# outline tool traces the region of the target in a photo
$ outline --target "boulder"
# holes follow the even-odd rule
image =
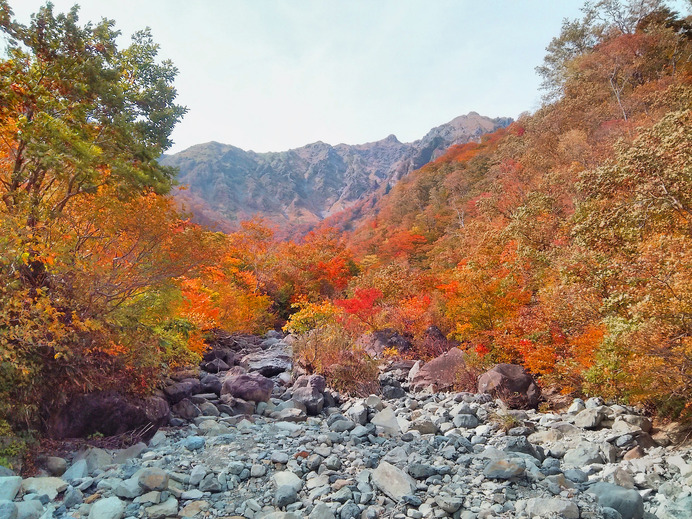
[[[579,519],[580,515],[579,509],[575,503],[566,499],[556,498],[532,498],[527,500],[526,511],[530,517],[542,517],[546,516],[553,517],[553,516],[568,519]]]
[[[259,402],[268,401],[271,395],[274,385],[273,381],[258,373],[249,373],[243,375],[228,377],[224,380],[221,392],[224,395],[228,394],[234,397],[247,401]]]
[[[10,501],[14,500],[22,485],[22,478],[19,476],[9,476],[7,477],[0,477],[0,500],[6,500]]]
[[[190,399],[186,398],[172,406],[171,411],[177,416],[186,420],[191,420],[199,416],[201,414],[200,410]]]
[[[369,355],[374,358],[381,358],[385,349],[394,348],[400,352],[405,352],[411,349],[412,344],[410,339],[400,334],[396,331],[392,329],[384,329],[360,336],[356,342],[356,345],[362,348]]]
[[[642,519],[644,515],[643,500],[639,492],[633,489],[627,489],[610,483],[600,482],[588,488],[586,492],[596,495],[601,506],[613,508],[619,512],[623,519]]]
[[[230,369],[230,366],[225,362],[221,359],[217,358],[207,362],[204,362],[200,365],[201,369],[209,373],[218,373],[222,371],[226,371]]]
[[[209,393],[213,393],[219,396],[221,391],[222,386],[222,382],[220,378],[216,375],[210,373],[205,375],[200,379],[201,387],[202,392]]]
[[[414,494],[416,489],[416,481],[402,470],[385,461],[381,461],[378,466],[372,473],[372,483],[391,499],[397,502],[401,501],[404,496]]]
[[[478,393],[488,393],[503,400],[506,404],[516,408],[536,408],[540,397],[540,390],[531,375],[527,373],[522,366],[513,364],[499,364],[482,375],[478,381]]]
[[[65,480],[55,477],[33,477],[22,480],[22,488],[25,493],[34,493],[38,495],[47,495],[52,500],[56,498],[58,494],[66,490],[68,486]]]
[[[113,436],[140,428],[143,432],[143,440],[148,441],[160,427],[168,423],[170,415],[170,410],[167,402],[162,398],[154,396],[141,400],[134,400],[115,392],[98,392],[73,397],[67,404],[54,411],[47,421],[47,435],[53,439],[80,438],[99,433],[105,436]]]
[[[273,348],[249,354],[243,357],[241,364],[247,367],[249,372],[256,372],[266,377],[271,377],[292,369],[292,354],[289,347],[274,347]]]
[[[453,348],[445,353],[422,366],[411,380],[411,389],[416,390],[420,390],[432,386],[435,391],[448,391],[453,389],[458,382],[461,375],[466,371],[465,356],[463,352],[457,348]]]
[[[201,384],[199,380],[195,378],[189,378],[169,385],[164,388],[164,392],[170,403],[175,404],[186,398],[189,398],[193,395],[201,392]]]
[[[293,391],[292,398],[294,401],[305,406],[306,412],[310,415],[316,415],[320,413],[324,406],[324,396],[318,389],[310,385],[303,387],[299,387]]]

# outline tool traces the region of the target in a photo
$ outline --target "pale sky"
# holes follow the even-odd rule
[[[559,34],[563,17],[578,18],[581,0],[117,0],[81,0],[80,21],[111,18],[126,36],[148,25],[161,49],[160,56],[171,59],[180,71],[176,84],[179,102],[190,110],[173,134],[173,152],[212,140],[259,152],[285,150],[317,141],[354,144],[380,140],[393,132],[403,143],[419,139],[431,128],[472,110],[491,117],[504,116],[516,117],[522,112],[536,110],[540,105],[539,79],[533,70],[541,62],[550,39]],[[8,0],[18,19],[23,22],[45,2],[38,0]],[[55,11],[66,11],[75,1],[54,0]]]

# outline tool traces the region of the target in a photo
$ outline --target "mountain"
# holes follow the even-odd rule
[[[179,183],[187,187],[176,191],[176,197],[202,224],[215,224],[222,230],[232,229],[242,220],[260,215],[281,228],[309,227],[380,190],[385,192],[405,175],[443,154],[449,146],[478,140],[480,136],[512,123],[510,118],[490,118],[471,112],[430,130],[422,139],[409,143],[401,143],[393,134],[379,141],[357,145],[340,144],[333,146],[320,141],[298,148],[281,152],[258,153],[215,142],[196,145],[176,154],[164,156],[161,163],[179,168]]]

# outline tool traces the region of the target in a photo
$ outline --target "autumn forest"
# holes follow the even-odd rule
[[[368,357],[358,339],[365,333],[391,329],[407,339],[407,346],[387,348],[385,358],[432,359],[447,342],[430,340],[431,325],[460,346],[477,373],[499,362],[520,363],[548,390],[575,396],[593,395],[641,406],[666,419],[692,419],[692,17],[657,1],[621,2],[606,0],[585,5],[582,19],[565,21],[538,70],[543,82],[543,107],[476,141],[451,147],[445,154],[399,180],[389,192],[333,215],[309,232],[290,236],[259,218],[243,222],[231,233],[201,226],[172,196],[177,171],[158,163],[186,109],[176,104],[175,65],[157,58],[158,47],[147,30],[134,35],[129,46],[118,47],[115,22],[82,23],[76,10],[59,14],[48,4],[26,26],[15,21],[6,0],[0,0],[0,27],[8,42],[0,67],[0,429],[40,430],[48,410],[76,394],[116,388],[134,395],[149,395],[172,370],[198,363],[215,331],[250,334],[275,329],[298,336],[293,355],[306,370],[324,375],[331,386],[345,392],[364,392],[377,377],[377,360]]]

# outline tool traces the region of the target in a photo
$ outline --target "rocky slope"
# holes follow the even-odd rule
[[[0,517],[4,519],[73,518],[105,519],[182,517],[187,518],[225,517],[254,519],[429,518],[634,518],[682,519],[692,517],[692,448],[671,447],[672,431],[653,431],[649,420],[630,407],[604,404],[600,399],[575,400],[564,413],[511,410],[488,394],[419,391],[410,393],[409,386],[420,386],[429,376],[444,381],[440,367],[403,362],[391,364],[381,376],[382,395],[348,399],[327,389],[321,376],[291,378],[290,342],[272,334],[264,340],[245,337],[209,354],[200,374],[174,381],[165,389],[177,417],[148,441],[117,452],[93,448],[68,457],[43,459],[46,474],[24,479],[9,472],[0,474]]]
[[[491,119],[472,112],[433,129],[421,139],[411,143],[400,143],[394,135],[376,142],[357,145],[338,144],[334,146],[321,142],[312,143],[300,148],[277,153],[258,153],[215,142],[197,145],[174,155],[163,157],[162,163],[180,168],[179,182],[189,188],[177,192],[176,196],[192,211],[199,222],[208,224],[217,222],[222,229],[230,229],[240,221],[258,214],[283,227],[314,224],[326,217],[347,207],[379,190],[386,190],[403,176],[437,157],[450,146],[478,139],[481,135],[506,126],[512,121],[508,118]]]

